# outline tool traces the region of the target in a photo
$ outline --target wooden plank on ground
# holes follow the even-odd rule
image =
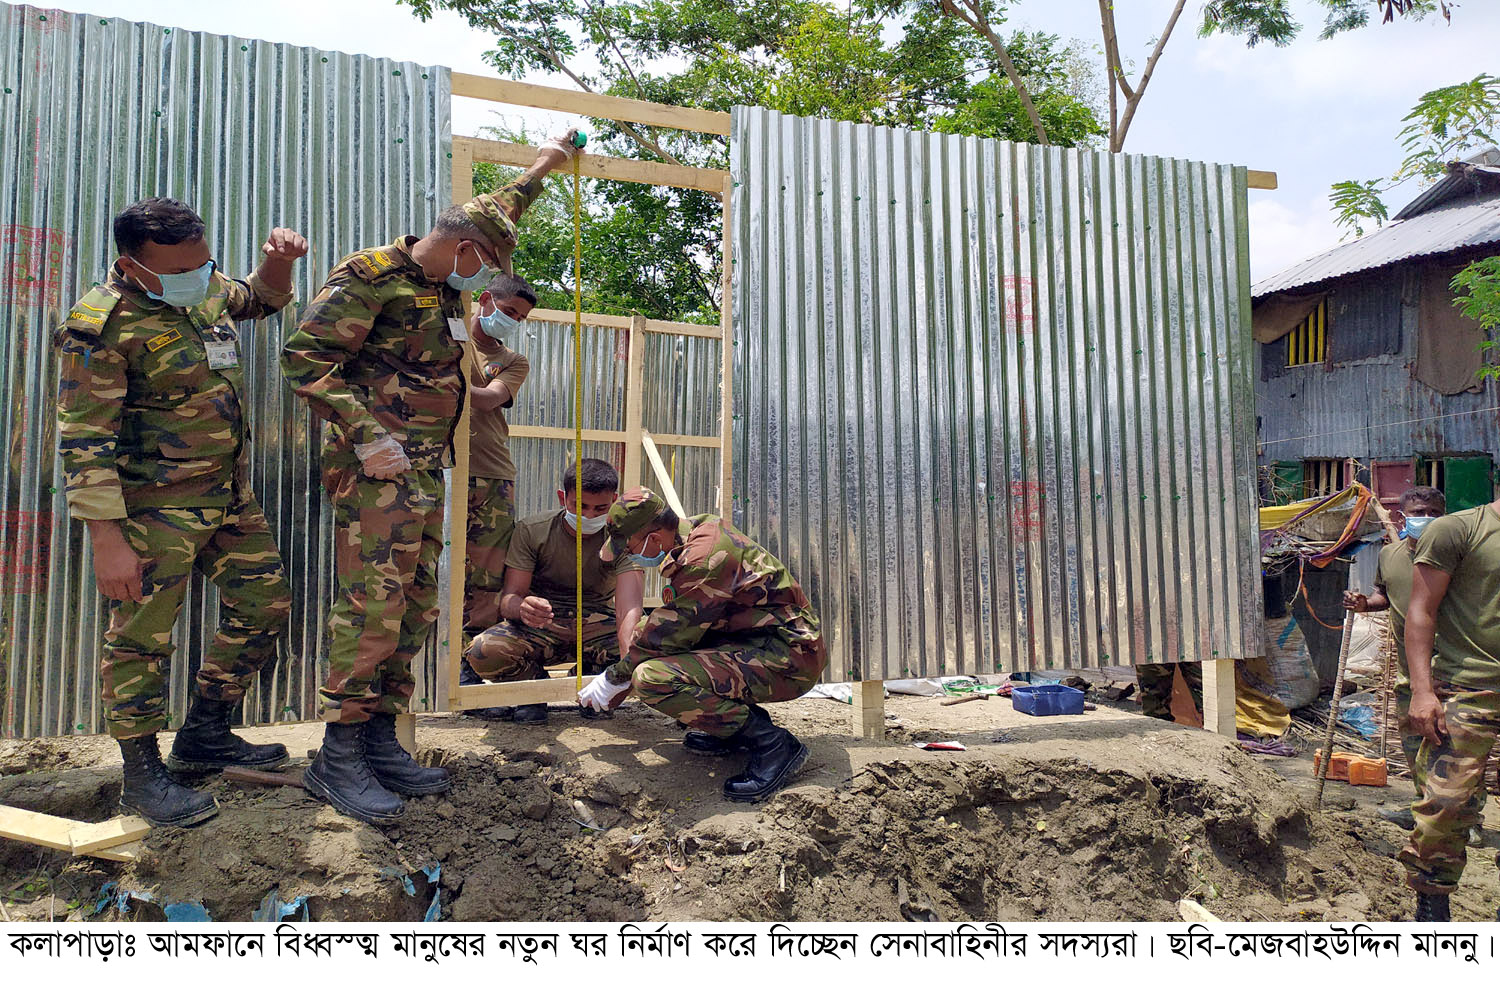
[[[721,196],[726,171],[590,154],[581,154],[578,159],[578,169],[581,176],[606,180],[630,182],[651,186],[663,186],[698,190]],[[541,152],[537,148],[517,143],[467,137],[454,137],[454,146],[462,141],[470,151],[475,161],[488,162],[520,168],[529,168]]]
[[[475,708],[522,705],[555,702],[574,702],[577,694],[576,680],[571,673],[566,677],[503,683],[489,683],[482,685],[460,687],[455,694],[452,708],[456,711]],[[582,684],[587,685],[594,677],[585,676]]]
[[[723,135],[729,135],[731,120],[730,114],[694,108],[685,108],[614,96],[589,93],[460,72],[451,72],[451,95],[592,117]]]
[[[74,827],[69,836],[72,854],[87,854],[127,844],[144,838],[151,830],[150,823],[137,816],[120,816],[101,823],[84,823]]]
[[[84,854],[109,860],[126,861],[134,860],[137,848],[133,848],[133,842],[145,836],[150,830],[149,824],[137,817],[118,817],[98,825],[9,806],[0,806],[0,837],[71,853]],[[75,831],[79,843],[84,849],[75,848]]]
[[[1209,659],[1202,662],[1203,674],[1203,687],[1202,691],[1204,726],[1209,731],[1234,739],[1236,732],[1235,665],[1234,659]]]

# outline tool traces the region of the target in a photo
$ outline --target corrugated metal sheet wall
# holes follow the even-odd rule
[[[1245,174],[1239,168],[898,131],[736,109],[733,130],[736,369],[736,520],[786,561],[819,608],[832,646],[831,677],[866,678],[1247,656],[1261,651],[1261,594],[1255,536],[1254,425]]]
[[[100,730],[96,663],[105,619],[82,526],[67,517],[56,466],[54,414],[57,374],[49,341],[64,309],[102,276],[115,255],[109,231],[112,214],[143,195],[164,194],[186,199],[204,215],[219,263],[234,276],[253,268],[265,232],[280,223],[306,233],[314,250],[296,270],[298,302],[308,300],[339,256],[407,232],[424,232],[450,196],[448,70],[0,3],[0,251],[0,371],[8,401],[0,405],[9,458],[0,470],[0,562],[5,563],[0,599],[0,683],[5,692],[0,734],[28,736]],[[253,480],[281,546],[296,595],[291,637],[274,671],[263,677],[248,712],[257,721],[314,716],[332,588],[330,517],[319,490],[319,425],[283,384],[276,361],[282,338],[295,325],[297,306],[270,320],[240,326],[254,433]],[[171,700],[180,719],[188,680],[216,623],[216,596],[197,579],[176,634]],[[429,651],[419,667],[419,698],[433,673]]]

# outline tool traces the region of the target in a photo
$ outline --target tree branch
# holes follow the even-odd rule
[[[1121,149],[1139,102],[1142,98],[1159,59],[1180,15],[1185,7],[1186,0],[1177,0],[1163,33],[1158,39],[1133,95],[1127,98],[1125,112],[1116,135],[1112,135],[1111,150],[1118,153]]]
[[[1013,85],[1036,134],[1039,143],[1045,145],[1050,143],[1045,127],[1036,109],[1028,89],[1011,59],[1003,42],[997,35],[985,16],[982,7],[983,0],[939,0],[942,9],[964,22],[988,41],[1002,67],[1007,78]]]

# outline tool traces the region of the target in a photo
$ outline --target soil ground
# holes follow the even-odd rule
[[[165,903],[201,900],[214,920],[243,921],[273,889],[287,902],[304,895],[313,920],[418,920],[433,896],[418,869],[439,861],[442,920],[1176,920],[1176,900],[1191,896],[1224,920],[1390,920],[1408,918],[1413,899],[1393,858],[1405,833],[1374,815],[1374,806],[1410,794],[1408,781],[1374,790],[1330,782],[1321,813],[1313,811],[1310,758],[1256,758],[1203,731],[1145,719],[1130,701],[1073,717],[1031,718],[999,699],[942,707],[936,698],[891,696],[886,741],[853,740],[848,706],[822,698],[770,706],[774,717],[809,744],[811,759],[794,784],[762,806],[726,803],[718,789],[744,760],[686,753],[677,724],[630,702],[610,721],[584,721],[570,708],[554,707],[549,725],[531,727],[458,716],[419,717],[420,758],[450,767],[457,785],[447,796],[411,800],[401,823],[377,829],[343,817],[297,788],[251,788],[208,777],[223,811],[198,829],[155,829],[138,863],[122,865],[0,840],[0,905],[11,920],[82,919],[107,881],[155,900],[104,909],[101,918],[159,919]],[[118,793],[119,753],[105,737],[0,742],[0,802],[88,821],[113,816]],[[1454,918],[1492,920],[1500,893],[1493,861],[1499,815],[1490,803],[1486,850],[1476,849],[1454,905]],[[284,742],[299,767],[321,738],[321,724],[246,729],[249,740]],[[966,745],[964,752],[921,752],[911,742],[953,739]],[[417,879],[409,895],[398,876]]]

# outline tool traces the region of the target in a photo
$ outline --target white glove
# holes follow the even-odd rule
[[[606,672],[595,678],[578,693],[579,706],[601,712],[614,709],[622,700],[631,687],[630,681],[620,684],[612,682]]]
[[[563,153],[570,160],[577,157],[583,151],[574,143],[578,128],[570,128],[564,133],[550,137],[542,144],[541,148],[555,150]]]
[[[376,441],[364,444],[355,444],[354,450],[366,474],[374,478],[384,480],[394,479],[403,472],[411,469],[411,464],[400,442],[388,435]]]

